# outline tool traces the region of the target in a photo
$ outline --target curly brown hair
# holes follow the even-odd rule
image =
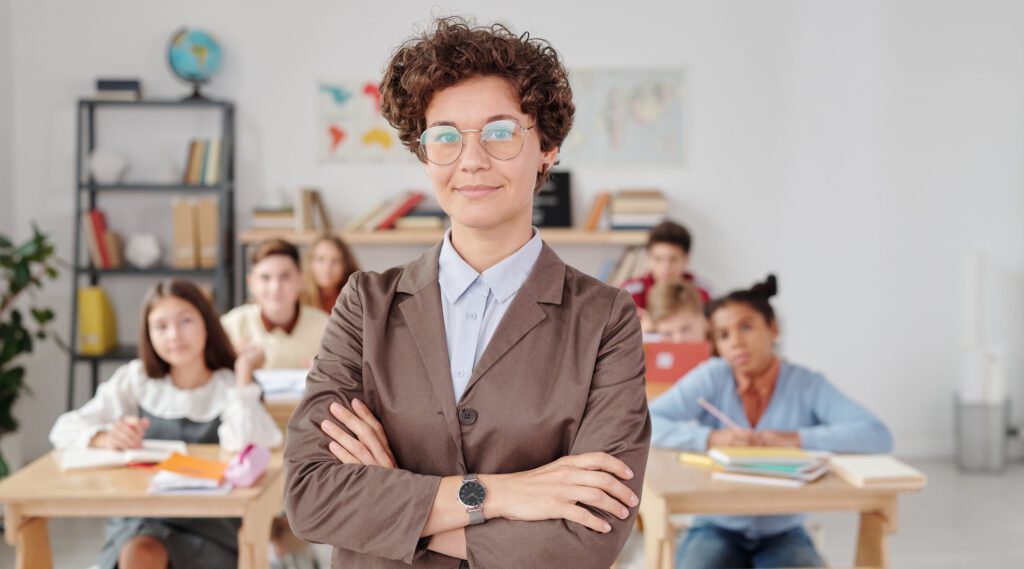
[[[568,74],[557,53],[546,40],[531,37],[528,32],[518,36],[504,25],[476,26],[474,22],[458,16],[436,18],[433,29],[407,41],[395,50],[386,68],[380,87],[380,112],[398,132],[403,144],[417,155],[422,163],[426,158],[420,150],[420,135],[426,127],[426,109],[435,93],[470,78],[485,76],[497,76],[507,80],[518,97],[522,112],[535,118],[542,152],[562,145],[571,128],[575,111]],[[537,188],[547,179],[546,171],[539,176]]]

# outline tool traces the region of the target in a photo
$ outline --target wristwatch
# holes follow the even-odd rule
[[[470,518],[470,525],[477,525],[485,522],[486,518],[483,511],[483,506],[486,494],[486,489],[478,479],[476,474],[466,474],[459,488],[458,495],[459,502],[464,506]]]

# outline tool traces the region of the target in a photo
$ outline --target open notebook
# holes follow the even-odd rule
[[[928,478],[920,471],[909,466],[889,455],[843,455],[832,457],[830,461],[831,471],[854,486],[865,488],[887,488],[916,489],[924,487]]]
[[[187,454],[187,445],[184,441],[161,440],[144,440],[142,448],[119,451],[107,449],[91,448],[70,448],[60,451],[58,461],[60,469],[64,471],[94,469],[124,466],[134,463],[143,463],[148,464],[161,462],[175,453]]]

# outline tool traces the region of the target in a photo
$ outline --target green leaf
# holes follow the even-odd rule
[[[41,309],[33,307],[31,310],[33,316],[38,324],[43,325],[50,321],[54,319],[54,314],[52,310],[48,308]]]

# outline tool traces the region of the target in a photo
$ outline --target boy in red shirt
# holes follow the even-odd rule
[[[689,255],[692,239],[686,228],[672,221],[665,221],[651,229],[646,247],[649,272],[644,276],[630,279],[619,286],[631,294],[640,312],[646,310],[648,290],[656,283],[682,280],[693,284],[704,303],[708,303],[711,299],[707,286],[688,271]]]

